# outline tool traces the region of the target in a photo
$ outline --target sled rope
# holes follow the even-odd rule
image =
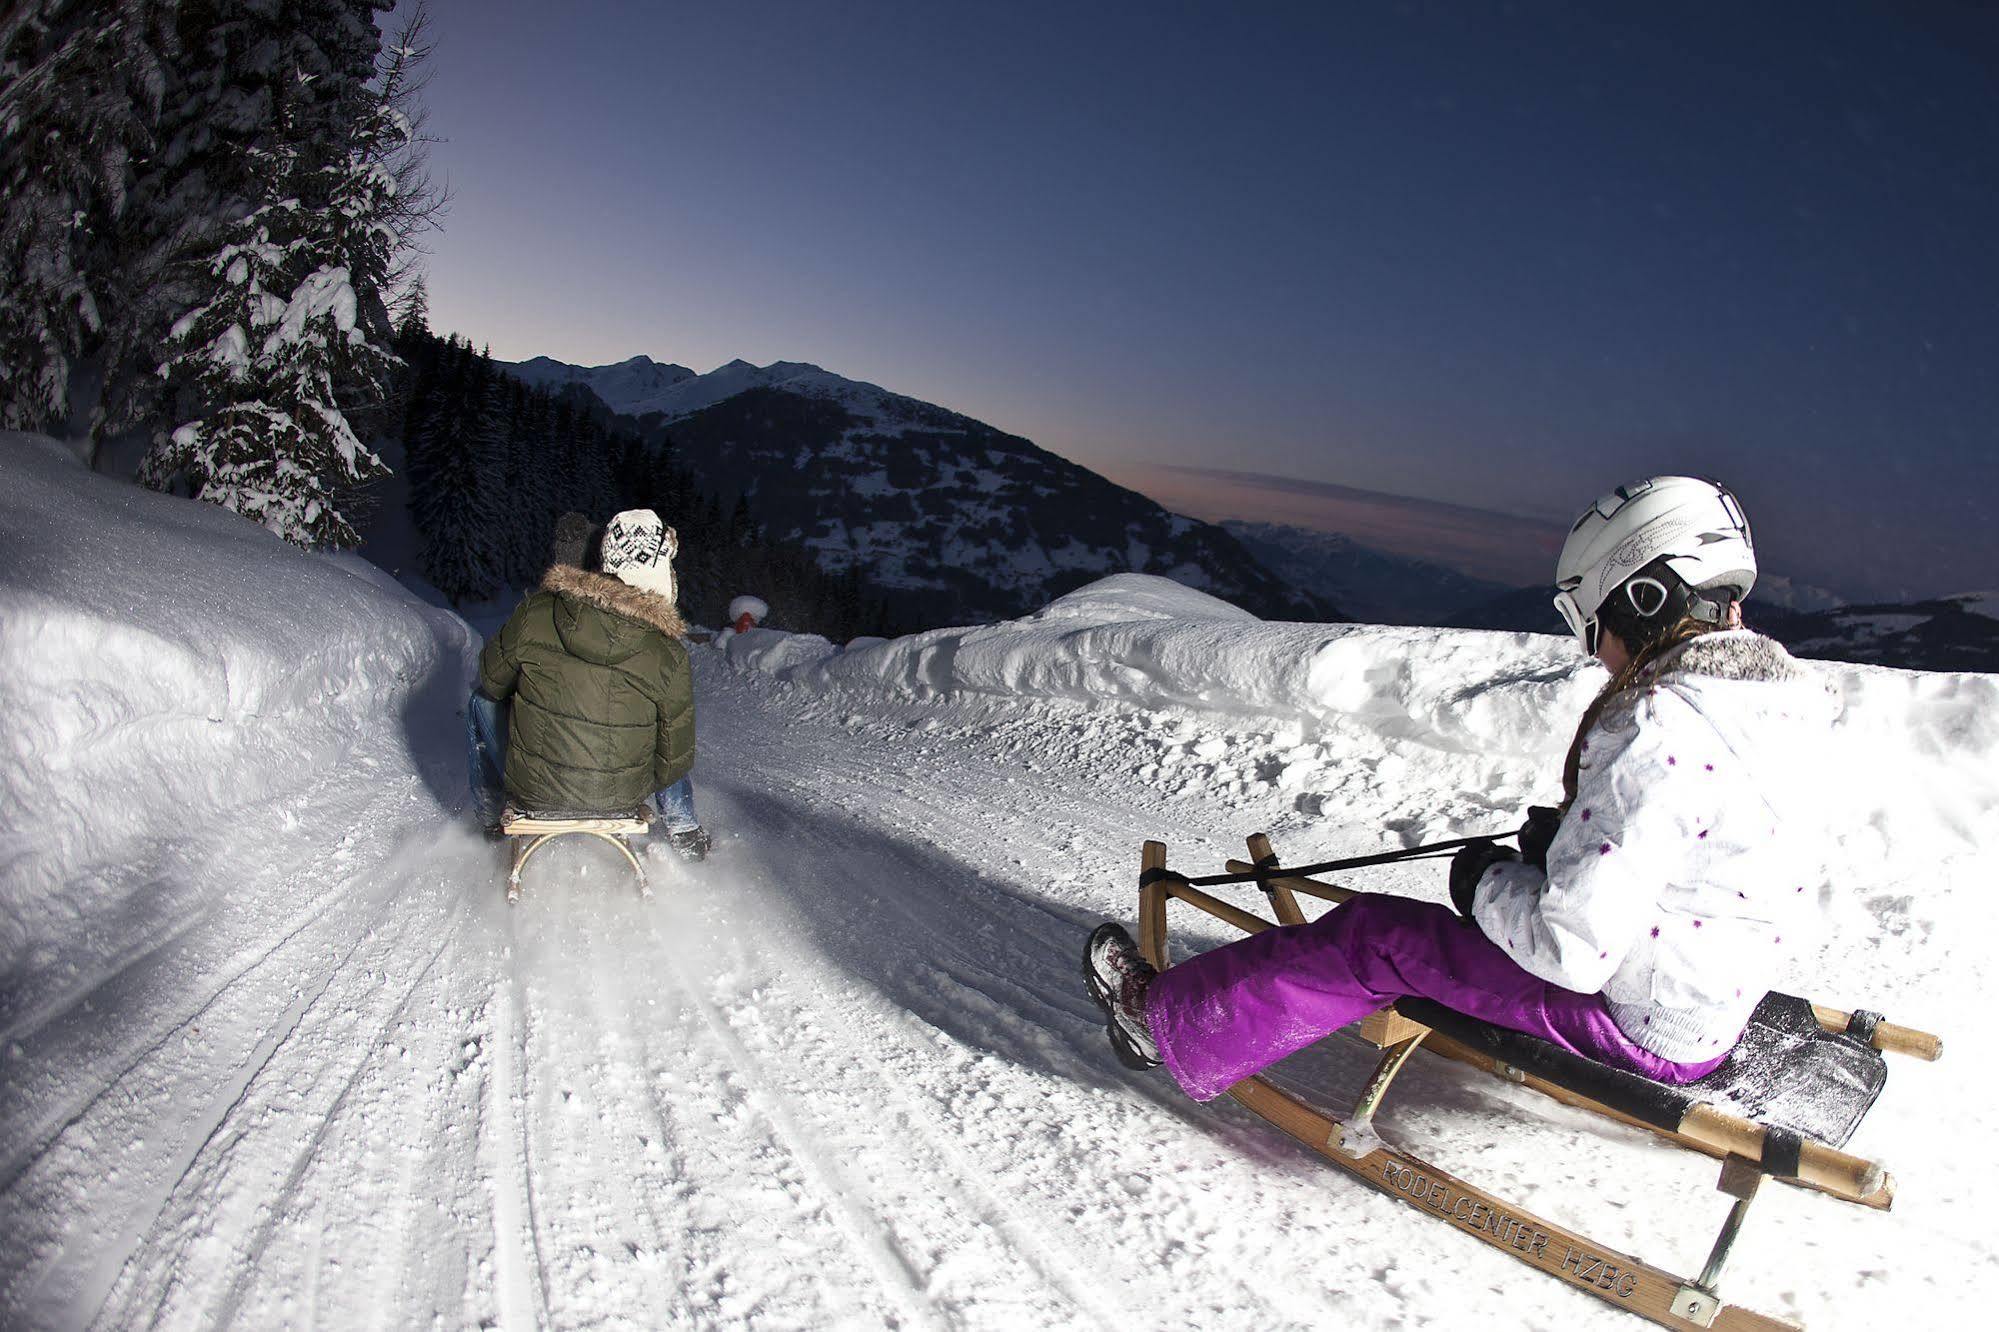
[[[1496,833],[1442,841],[1396,851],[1347,858],[1281,869],[1285,877],[1306,877],[1311,875],[1423,859],[1441,858],[1446,854],[1476,843],[1511,839],[1517,835],[1515,831]],[[1240,873],[1228,873],[1191,878],[1166,869],[1147,870],[1141,882],[1141,887],[1155,878],[1170,878],[1194,887],[1201,887],[1258,882],[1269,877],[1278,867],[1273,860],[1269,867]]]

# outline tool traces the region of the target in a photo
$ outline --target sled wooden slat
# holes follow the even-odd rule
[[[501,830],[509,836],[580,833],[599,833],[617,836],[643,835],[649,830],[649,823],[635,817],[621,816],[558,818],[523,815],[506,819]]]
[[[1280,885],[1295,894],[1299,893],[1337,904],[1358,894],[1355,890],[1305,877],[1291,875],[1273,874],[1269,881],[1274,885]],[[1226,863],[1226,872],[1235,874],[1256,872],[1257,867],[1249,862],[1231,858]]]
[[[1518,1069],[1436,1031],[1426,1041],[1423,1048],[1536,1091],[1560,1102],[1666,1138],[1720,1160],[1731,1156],[1761,1162],[1765,1133],[1761,1125],[1710,1106],[1695,1106],[1674,1131],[1641,1120],[1552,1081]],[[1808,1139],[1802,1147],[1797,1175],[1780,1178],[1846,1201],[1887,1211],[1894,1199],[1894,1180],[1879,1164]],[[1357,1034],[1377,1047],[1396,1044],[1423,1027],[1389,1008],[1364,1018]],[[1812,1006],[1827,1030],[1844,1031],[1846,1015],[1838,1014],[1838,1026],[1828,1020],[1819,1005]],[[1243,861],[1229,860],[1229,873],[1250,873],[1255,867]],[[1320,885],[1345,897],[1355,896],[1351,891]]]
[[[1292,890],[1287,883],[1273,878],[1264,880],[1261,885],[1269,897],[1279,924],[1288,926],[1304,923],[1305,918],[1297,903]],[[1248,847],[1254,869],[1267,865],[1274,867],[1276,863],[1275,854],[1266,834],[1258,833],[1248,837]]]
[[[1938,1060],[1942,1052],[1942,1039],[1936,1035],[1882,1020],[1877,1026],[1869,1043],[1876,1049],[1886,1053],[1895,1053],[1931,1062]],[[1852,1019],[1851,1013],[1814,1003],[1811,1008],[1824,1030],[1845,1033]]]
[[[1185,901],[1248,933],[1258,933],[1276,927],[1276,922],[1265,919],[1174,878],[1166,877],[1157,880],[1150,886],[1159,888],[1164,896]]]
[[[1701,1326],[1671,1312],[1687,1280],[1537,1217],[1385,1143],[1357,1159],[1339,1150],[1343,1126],[1257,1076],[1232,1086],[1231,1096],[1332,1163],[1379,1191],[1410,1204],[1576,1288],[1663,1326],[1686,1329]],[[1708,1327],[1726,1332],[1797,1332],[1798,1325],[1734,1306],[1721,1305]]]
[[[1377,1047],[1383,1048],[1400,1044],[1414,1036],[1431,1033],[1426,1039],[1432,1041],[1443,1039],[1426,1026],[1411,1019],[1391,1008],[1386,1008],[1369,1015],[1360,1022],[1356,1031],[1362,1039]]]
[[[1760,1125],[1706,1105],[1693,1106],[1676,1131],[1653,1125],[1539,1076],[1518,1070],[1435,1031],[1423,1047],[1439,1055],[1481,1069],[1563,1103],[1667,1139],[1720,1160],[1734,1156],[1759,1163],[1763,1155],[1764,1130]],[[1783,1182],[1800,1185],[1842,1200],[1878,1210],[1889,1210],[1894,1198],[1894,1179],[1879,1164],[1807,1139],[1802,1145],[1797,1177],[1780,1176]]]
[[[509,838],[511,847],[510,868],[506,886],[506,899],[510,906],[518,902],[522,892],[522,874],[529,860],[544,846],[557,838],[574,835],[591,837],[615,847],[633,871],[641,897],[650,898],[652,893],[645,869],[626,838],[648,833],[650,822],[636,815],[570,816],[519,811],[509,808],[503,812],[500,831]]]
[[[1721,1302],[1717,1291],[1723,1267],[1760,1178],[1766,1127],[1706,1104],[1693,1104],[1674,1130],[1661,1128],[1452,1038],[1391,1008],[1372,1013],[1359,1024],[1359,1035],[1388,1052],[1375,1076],[1382,1092],[1398,1063],[1418,1045],[1567,1103],[1723,1160],[1722,1191],[1736,1198],[1701,1276],[1689,1281],[1541,1219],[1381,1141],[1371,1129],[1373,1098],[1363,1095],[1364,1108],[1344,1124],[1258,1076],[1229,1088],[1232,1097],[1350,1174],[1611,1305],[1671,1328],[1721,1328],[1733,1332],[1778,1332],[1798,1325]],[[1175,897],[1252,934],[1277,925],[1195,888],[1168,870],[1165,844],[1151,840],[1144,846],[1140,901],[1140,947],[1156,968],[1168,967],[1167,908]],[[1799,1146],[1798,1173],[1777,1179],[1884,1211],[1893,1202],[1893,1181],[1879,1165],[1806,1138]],[[1281,916],[1296,912],[1296,892],[1337,902],[1356,895],[1352,890],[1296,876],[1268,874],[1261,882]],[[1933,1059],[1941,1043],[1923,1033],[1877,1023],[1875,1045]],[[1268,871],[1276,865],[1266,836],[1248,842],[1254,863],[1230,860],[1229,873]],[[1851,1015],[1813,1004],[1814,1017],[1828,1031],[1844,1032]]]
[[[1933,1062],[1941,1057],[1942,1038],[1930,1033],[1882,1020],[1878,1025],[1870,1043],[1880,1051]],[[1300,893],[1337,904],[1357,895],[1355,890],[1300,876],[1272,876],[1269,881],[1294,893]],[[1848,1012],[1813,1002],[1812,1009],[1821,1026],[1828,1032],[1845,1033],[1853,1016]],[[1259,867],[1247,861],[1231,859],[1226,862],[1226,871],[1233,874],[1252,873]]]
[[[1139,927],[1139,941],[1142,952],[1155,968],[1162,970],[1169,965],[1166,946],[1166,896],[1162,883],[1155,876],[1166,868],[1166,848],[1164,843],[1150,840],[1143,843]]]

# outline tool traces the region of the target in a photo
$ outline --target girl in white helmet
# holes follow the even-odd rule
[[[1757,574],[1749,527],[1736,497],[1715,482],[1663,476],[1616,488],[1578,518],[1558,562],[1556,604],[1581,646],[1613,672],[1609,683],[1583,715],[1565,765],[1563,807],[1531,813],[1518,852],[1487,842],[1468,847],[1451,864],[1451,907],[1363,893],[1307,924],[1268,930],[1154,974],[1121,926],[1100,926],[1086,949],[1086,969],[1119,1056],[1136,1067],[1164,1064],[1187,1093],[1201,1100],[1397,998],[1411,994],[1657,1080],[1681,1083],[1701,1078],[1724,1059],[1815,913],[1819,832],[1811,791],[1837,701],[1824,682],[1771,640],[1741,628],[1740,607]]]

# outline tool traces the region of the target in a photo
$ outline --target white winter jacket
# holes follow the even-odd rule
[[[1702,635],[1663,656],[1643,681],[1612,700],[1585,739],[1575,800],[1563,818],[1542,870],[1519,862],[1496,863],[1478,884],[1473,913],[1480,928],[1528,972],[1571,991],[1604,993],[1613,1019],[1638,1046],[1676,1063],[1705,1061],[1731,1048],[1788,954],[1816,922],[1825,832],[1820,791],[1829,774],[1828,730],[1840,704],[1830,676],[1804,668],[1773,641],[1743,629]]]

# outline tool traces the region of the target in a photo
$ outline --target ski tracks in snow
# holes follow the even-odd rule
[[[519,907],[503,904],[501,856],[404,783],[352,783],[328,812],[368,835],[280,856],[250,842],[204,868],[243,876],[239,897],[51,1001],[19,1008],[0,1113],[0,1324],[26,1326],[940,1327],[1101,1327],[1140,1317],[1164,1325],[1400,1327],[1459,1312],[1506,1310],[1533,1326],[1615,1326],[1616,1314],[1553,1286],[1521,1305],[1515,1267],[1336,1177],[1236,1109],[1191,1106],[1164,1081],[1117,1068],[1075,974],[1081,938],[1096,919],[1131,915],[1137,841],[1161,835],[1190,858],[1216,864],[1240,828],[1186,826],[1187,811],[1094,763],[1062,764],[1062,746],[1100,744],[1069,717],[1032,728],[966,713],[953,733],[915,703],[859,714],[702,659],[700,800],[718,851],[702,866],[651,863],[658,896],[642,902],[607,848],[559,843],[538,856]],[[1534,1202],[1537,1184],[1594,1187],[1607,1169],[1576,1125],[1540,1127],[1452,1072],[1424,1067],[1407,1076],[1422,1093],[1387,1123],[1466,1148]],[[1707,1186],[1662,1155],[1623,1142],[1611,1148],[1650,1190]],[[1780,1234],[1831,1220],[1842,1247],[1850,1226],[1792,1206]],[[426,762],[447,764],[455,736],[437,736]],[[1412,1242],[1436,1245],[1437,1262],[1411,1260]]]

